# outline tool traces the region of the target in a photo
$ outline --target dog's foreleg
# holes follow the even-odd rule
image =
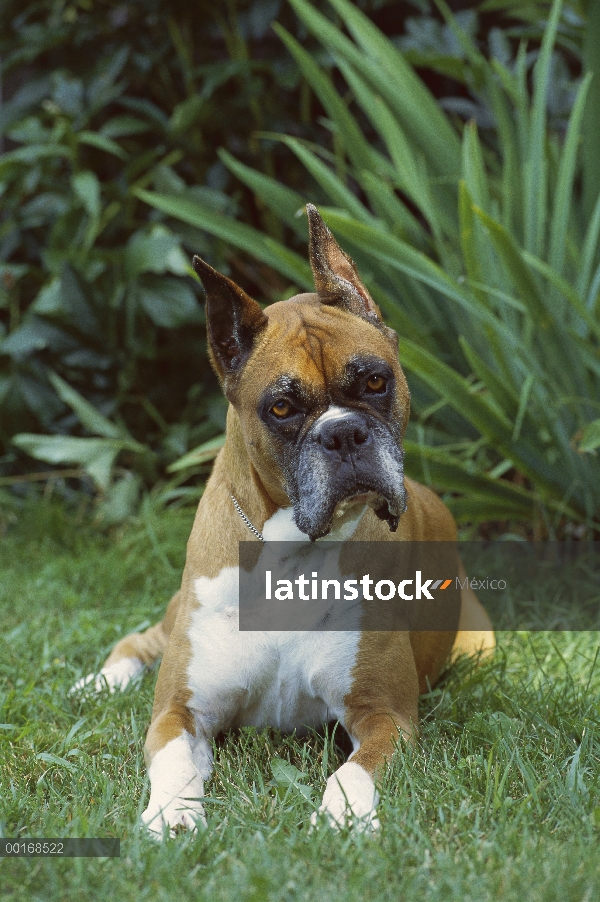
[[[149,804],[142,815],[142,822],[155,838],[163,838],[165,825],[172,836],[178,827],[194,830],[201,824],[206,825],[206,821],[202,801],[204,794],[204,781],[208,779],[212,771],[212,746],[206,737],[194,735],[196,731],[192,716],[188,709],[181,710],[174,706],[157,717],[151,725],[146,742],[145,751],[151,785]]]
[[[348,761],[329,777],[319,812],[326,815],[332,826],[343,827],[352,824],[362,830],[376,830],[380,827],[376,809],[380,799],[375,782],[382,774],[386,761],[390,760],[401,737],[412,742],[414,734],[411,722],[400,715],[391,713],[366,715],[351,729],[351,738],[357,748]],[[316,823],[319,814],[315,812],[311,822]]]
[[[376,809],[379,799],[375,783],[383,774],[386,764],[392,757],[399,741],[403,740],[414,741],[418,719],[418,676],[408,633],[364,633],[353,673],[352,688],[344,700],[345,709],[342,722],[354,744],[354,751],[349,760],[328,779],[320,810],[334,827],[354,823],[359,829],[376,830],[379,826]]]

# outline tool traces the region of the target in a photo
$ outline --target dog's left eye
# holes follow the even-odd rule
[[[380,393],[384,392],[387,384],[386,378],[376,374],[370,376],[366,383],[369,391],[377,393]]]
[[[271,411],[278,419],[282,419],[287,417],[293,412],[293,408],[291,404],[284,399],[280,399],[271,407]]]

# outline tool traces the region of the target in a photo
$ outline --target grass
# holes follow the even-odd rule
[[[192,512],[187,510],[157,514],[148,503],[137,520],[106,537],[49,502],[26,505],[0,537],[0,599],[3,633],[0,661],[0,758],[1,792],[0,825],[5,836],[120,836],[121,859],[3,860],[0,865],[2,895],[15,900],[121,899],[268,900],[393,900],[412,898],[431,900],[595,900],[600,890],[600,735],[599,714],[600,666],[594,670],[598,633],[502,633],[494,660],[478,668],[463,661],[421,702],[422,737],[415,751],[399,750],[382,786],[381,834],[375,838],[322,829],[309,835],[307,823],[328,775],[344,758],[333,729],[304,741],[272,731],[246,730],[219,740],[215,775],[207,787],[208,829],[197,836],[183,835],[159,847],[138,833],[135,825],[148,797],[142,749],[150,714],[155,673],[146,676],[137,691],[80,698],[67,695],[73,680],[97,667],[121,634],[160,617],[170,593],[177,588]],[[281,765],[281,758],[302,772],[302,777]]]

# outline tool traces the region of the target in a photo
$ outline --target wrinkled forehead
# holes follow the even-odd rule
[[[296,387],[303,386],[315,394],[320,394],[329,388],[343,383],[353,365],[360,360],[383,360],[395,371],[398,365],[395,351],[391,343],[376,326],[340,309],[321,304],[315,295],[304,295],[300,301],[291,300],[275,304],[265,310],[269,323],[257,344],[245,368],[244,384],[263,388],[278,382],[292,381]]]

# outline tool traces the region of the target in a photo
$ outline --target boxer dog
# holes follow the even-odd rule
[[[205,823],[202,796],[212,769],[212,741],[220,732],[247,725],[299,732],[338,719],[355,747],[349,759],[328,779],[320,810],[331,825],[378,829],[376,781],[400,738],[413,741],[418,723],[418,694],[435,683],[448,660],[460,653],[475,654],[492,650],[495,641],[489,618],[470,588],[462,588],[460,620],[455,631],[241,631],[237,625],[239,541],[319,541],[420,542],[456,540],[456,526],[448,510],[432,491],[404,476],[402,441],[409,415],[409,390],[398,360],[398,337],[385,323],[349,256],[338,245],[314,206],[307,205],[310,259],[316,293],[303,293],[263,309],[238,286],[196,256],[192,263],[206,290],[206,316],[210,357],[229,403],[225,444],[217,458],[194,520],[180,591],[170,601],[163,622],[120,640],[95,679],[96,687],[122,688],[162,654],[145,751],[151,784],[150,800],[141,820],[155,836]]]

